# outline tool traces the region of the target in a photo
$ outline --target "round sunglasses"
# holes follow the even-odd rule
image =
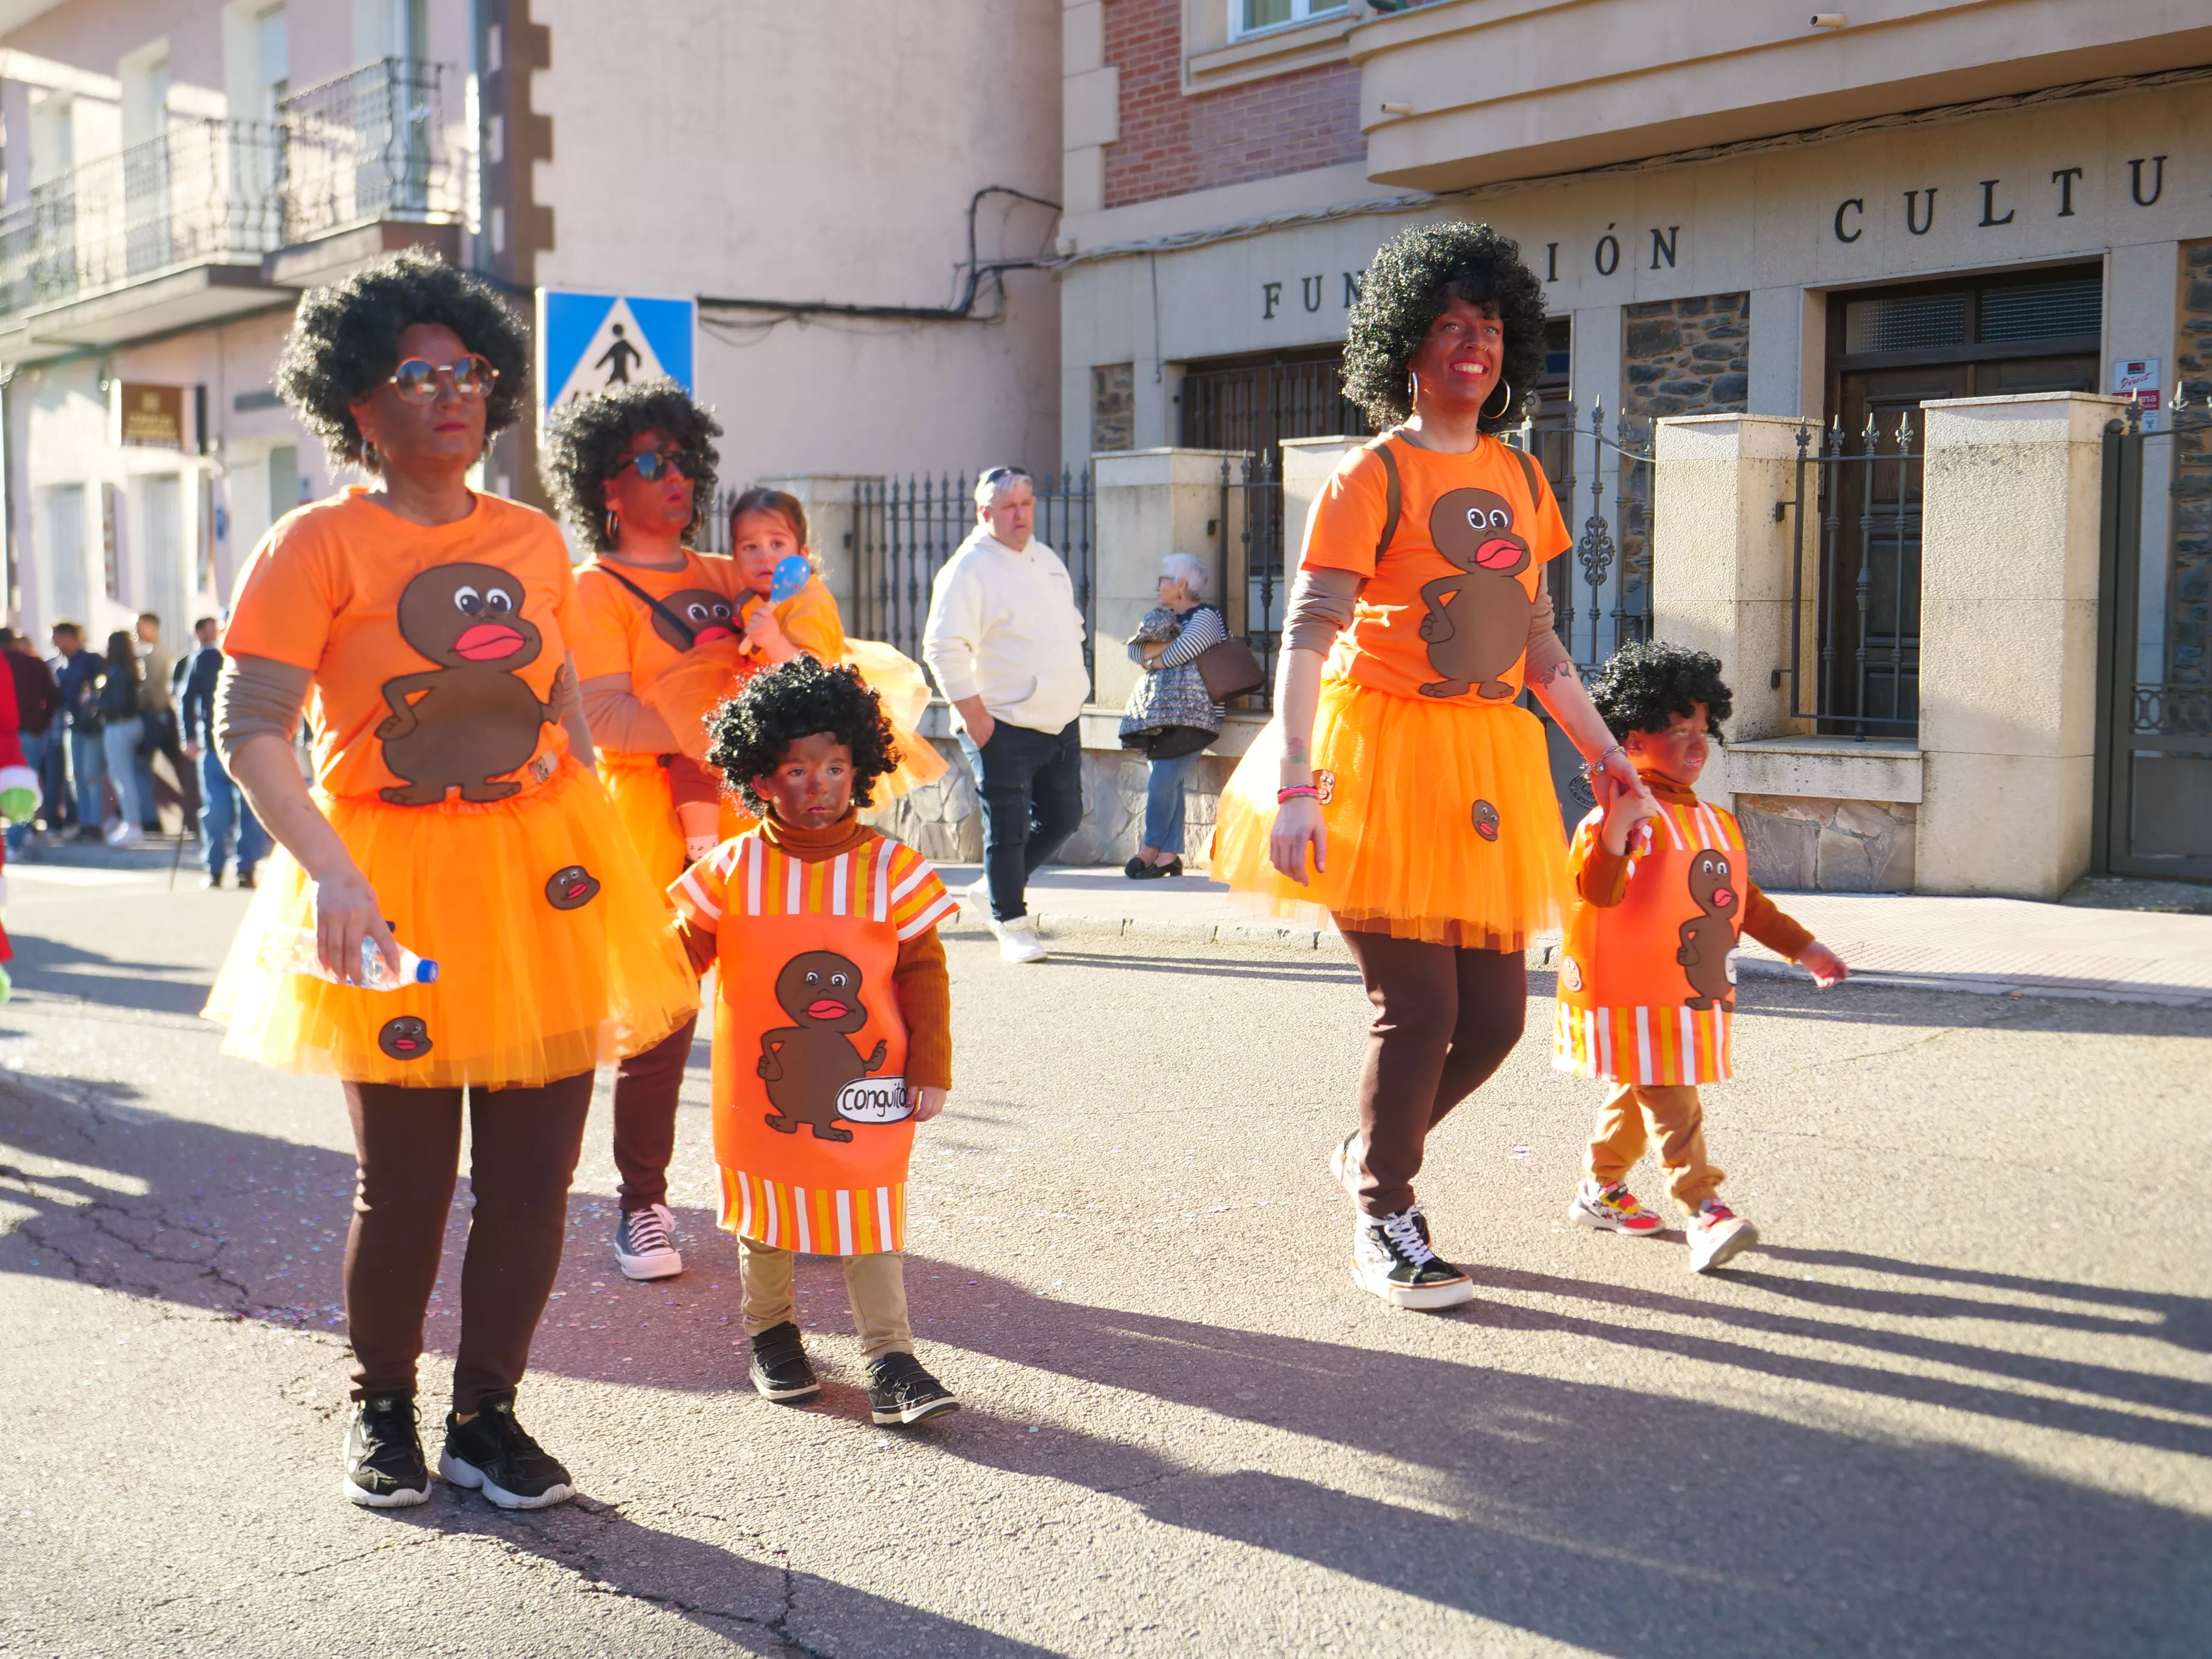
[[[450,364],[440,365],[422,358],[410,358],[401,362],[388,380],[404,401],[419,404],[430,402],[438,396],[441,377],[448,381],[458,396],[471,400],[484,398],[497,379],[497,371],[484,356],[471,353]]]

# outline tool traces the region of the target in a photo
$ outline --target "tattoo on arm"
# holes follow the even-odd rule
[[[1292,737],[1286,739],[1285,749],[1285,758],[1295,763],[1304,763],[1309,759],[1309,744],[1305,738]]]

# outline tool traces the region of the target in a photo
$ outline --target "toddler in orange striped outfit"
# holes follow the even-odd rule
[[[1839,957],[1774,905],[1748,878],[1747,847],[1734,814],[1697,796],[1693,787],[1733,702],[1716,658],[1676,645],[1640,641],[1621,647],[1589,684],[1590,698],[1647,787],[1583,821],[1569,853],[1576,896],[1566,923],[1558,975],[1556,1068],[1612,1083],[1568,1216],[1579,1224],[1641,1237],[1658,1234],[1663,1223],[1628,1190],[1625,1179],[1654,1136],[1672,1199],[1686,1212],[1691,1271],[1705,1273],[1757,1243],[1757,1230],[1718,1198],[1724,1172],[1708,1158],[1698,1085],[1729,1079],[1738,937],[1741,933],[1807,968],[1822,988],[1839,983],[1848,972]]]
[[[866,1364],[873,1421],[904,1425],[957,1409],[957,1399],[915,1358],[902,1274],[908,1168],[915,1127],[942,1111],[950,1084],[949,980],[937,925],[957,908],[933,870],[916,851],[857,822],[874,782],[897,767],[896,743],[877,697],[854,670],[800,655],[757,673],[714,716],[708,761],[734,785],[759,823],[695,863],[669,890],[694,967],[718,970],[711,1066],[714,1154],[722,1176],[722,1226],[738,1235],[744,1328],[751,1344],[750,1382],[767,1399],[793,1402],[819,1392],[795,1319],[793,1283],[797,1253],[840,1256]]]

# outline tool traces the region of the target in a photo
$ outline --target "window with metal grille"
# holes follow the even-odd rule
[[[1844,350],[1849,354],[1928,349],[1969,344],[1971,325],[1970,294],[1958,292],[1895,297],[1881,296],[1850,301],[1846,306]]]
[[[1979,338],[1985,342],[2022,340],[2097,333],[2101,326],[2101,281],[2094,277],[2009,288],[1985,289],[1981,295]]]

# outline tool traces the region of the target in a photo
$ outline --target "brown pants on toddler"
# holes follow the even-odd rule
[[[902,1252],[884,1252],[843,1257],[842,1263],[851,1310],[866,1362],[893,1351],[913,1354],[914,1347],[903,1286]],[[795,1254],[740,1237],[739,1247],[743,1322],[748,1339],[796,1317],[793,1291]]]
[[[1686,1212],[1694,1216],[1703,1202],[1717,1194],[1726,1173],[1710,1161],[1704,1132],[1702,1108],[1698,1089],[1690,1085],[1644,1085],[1619,1082],[1601,1109],[1586,1163],[1587,1174],[1601,1186],[1624,1181],[1655,1136],[1670,1197]]]

